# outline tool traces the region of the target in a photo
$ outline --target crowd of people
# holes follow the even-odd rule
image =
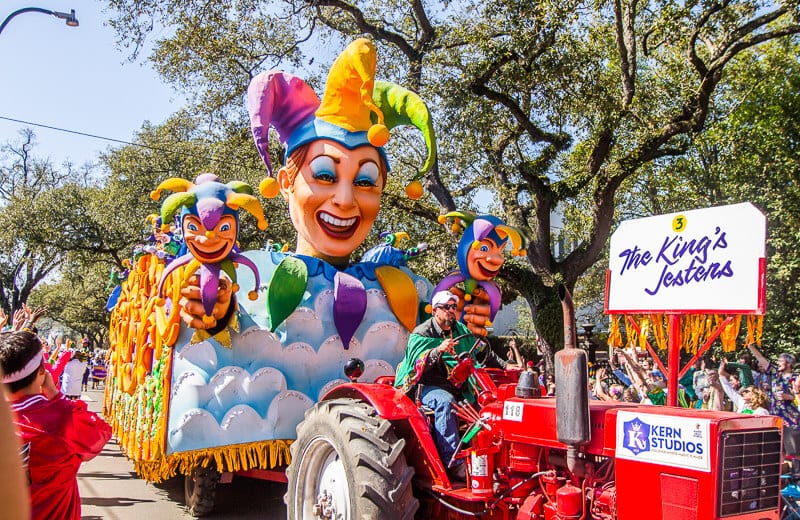
[[[774,364],[765,358],[755,345],[750,345],[746,351],[742,351],[735,362],[724,359],[716,360],[709,357],[700,357],[679,381],[677,401],[680,406],[694,408],[756,414],[775,414],[786,418],[793,423],[789,417],[797,415],[800,392],[800,377],[795,377],[793,370],[795,361],[793,355],[787,353],[781,354]],[[592,399],[635,402],[658,405],[666,404],[667,384],[665,375],[657,368],[649,355],[632,349],[616,349],[607,364],[597,364],[590,379],[589,392]]]
[[[784,454],[793,466],[793,471],[800,472],[800,433],[800,373],[795,373],[796,357],[789,353],[781,353],[773,363],[753,343],[738,353],[736,361],[729,361],[724,358],[700,357],[679,380],[677,402],[682,407],[733,412],[758,415],[774,415],[780,417],[783,423]],[[631,349],[616,349],[606,365],[597,364],[589,381],[590,399],[662,405],[666,403],[667,393],[666,377],[654,364],[650,355]]]
[[[16,466],[5,468],[6,479],[20,473],[27,482],[27,492],[13,497],[15,503],[5,505],[11,510],[20,512],[18,518],[47,519],[78,519],[82,516],[77,476],[80,465],[98,455],[111,436],[111,427],[98,415],[88,410],[86,403],[80,397],[88,364],[88,341],[79,348],[74,348],[70,341],[64,341],[59,337],[51,345],[37,334],[36,321],[45,313],[44,309],[33,310],[24,306],[14,314],[10,326],[4,313],[0,318],[0,372],[5,392],[4,402],[10,406],[11,420],[20,445],[19,456],[6,461],[7,465]],[[27,498],[27,504],[17,504]]]

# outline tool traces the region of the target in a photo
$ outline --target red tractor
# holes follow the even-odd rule
[[[779,418],[635,404],[588,401],[586,352],[575,348],[571,301],[565,296],[565,349],[556,355],[556,397],[539,398],[538,384],[524,372],[516,383],[503,381],[503,372],[474,367],[468,358],[458,368],[471,376],[478,394],[477,409],[465,404],[457,409],[463,421],[463,440],[457,456],[467,460],[467,484],[451,482],[431,436],[429,414],[394,386],[390,377],[371,384],[353,383],[337,386],[309,411],[297,429],[298,439],[292,446],[292,462],[287,471],[289,486],[285,497],[289,519],[451,519],[474,518],[512,520],[645,519],[649,520],[778,519],[781,458],[781,424]]]

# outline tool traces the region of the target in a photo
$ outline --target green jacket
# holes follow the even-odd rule
[[[418,326],[410,335],[404,358],[398,367],[395,379],[395,387],[402,388],[406,394],[416,386],[423,374],[427,360],[433,349],[439,346],[443,341],[444,337],[440,336],[433,325],[433,317]],[[469,351],[475,343],[475,339],[470,335],[464,337],[456,344],[455,349],[457,355]],[[452,330],[452,337],[456,337],[471,333],[462,322],[456,322]],[[441,356],[448,369],[452,369],[457,363],[456,357],[446,353]],[[464,397],[469,397],[466,391]]]

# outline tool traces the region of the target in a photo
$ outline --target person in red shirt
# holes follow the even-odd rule
[[[58,390],[49,371],[43,365],[42,347],[37,335],[27,331],[0,333],[0,367],[5,375],[2,380],[6,387],[6,396],[11,406],[18,435],[28,455],[27,469],[30,486],[32,520],[57,519],[80,520],[81,508],[77,480],[77,474],[81,463],[98,455],[111,435],[111,427],[95,413],[88,411],[86,403],[80,400],[67,400]]]

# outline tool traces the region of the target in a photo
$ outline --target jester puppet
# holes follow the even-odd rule
[[[489,304],[489,321],[482,323],[468,323],[472,331],[485,334],[485,330],[481,326],[490,326],[501,305],[501,291],[494,279],[498,274],[505,260],[504,251],[510,239],[512,247],[511,256],[525,256],[524,236],[517,228],[507,225],[500,219],[491,215],[479,215],[464,211],[453,211],[439,217],[439,222],[443,224],[449,219],[456,219],[453,229],[464,230],[457,249],[458,270],[451,272],[435,287],[433,294],[453,288],[459,284],[463,285],[463,299],[468,302],[472,301],[479,287],[485,291]],[[463,311],[461,318],[464,319]]]
[[[259,274],[254,264],[239,252],[236,246],[239,228],[239,209],[244,208],[256,216],[258,228],[264,230],[267,226],[263,211],[250,186],[236,180],[223,185],[215,175],[206,173],[198,176],[194,183],[178,178],[171,178],[164,181],[150,194],[154,200],[158,200],[162,190],[168,189],[176,192],[165,199],[161,208],[161,223],[170,223],[179,209],[183,239],[188,252],[169,263],[162,276],[157,293],[162,294],[164,283],[172,272],[183,265],[188,266],[183,277],[188,278],[199,270],[199,281],[201,300],[204,312],[202,319],[204,323],[215,323],[212,313],[217,300],[217,294],[220,283],[220,273],[224,272],[235,285],[237,279],[234,263],[240,263],[248,267],[255,275],[255,288],[259,286]],[[254,288],[248,295],[250,299],[255,299],[257,295]]]
[[[456,355],[468,352],[474,343],[472,335],[485,336],[500,306],[502,293],[494,280],[498,274],[505,260],[504,253],[510,239],[512,245],[511,252],[512,256],[525,256],[524,237],[518,229],[507,225],[500,219],[491,215],[479,215],[464,211],[453,211],[439,217],[439,222],[444,225],[448,219],[456,220],[451,228],[455,232],[463,232],[457,250],[457,260],[459,269],[448,274],[432,291],[431,310],[444,304],[460,307],[460,322],[453,325],[454,335],[460,339],[453,347]],[[439,345],[442,339],[416,333],[411,336],[405,358],[398,369],[395,385],[407,392],[418,383],[427,365],[427,359],[436,351],[432,347]],[[464,302],[487,299],[490,307],[488,316],[464,313],[468,307]],[[456,356],[449,356],[443,360],[451,370],[457,363]]]

